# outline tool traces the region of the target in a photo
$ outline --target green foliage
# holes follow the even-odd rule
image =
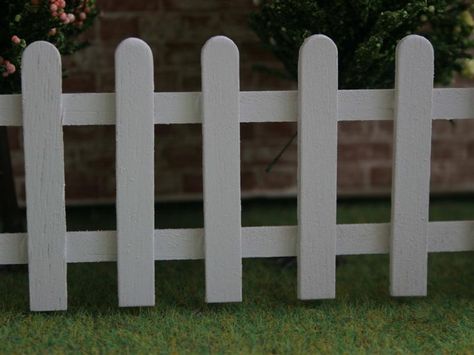
[[[97,15],[96,0],[0,0],[1,7],[0,18],[0,94],[15,93],[20,91],[21,56],[27,45],[35,41],[42,40],[50,42],[56,46],[62,55],[71,54],[84,47],[86,43],[78,38],[80,34],[90,27]]]
[[[305,38],[313,34],[322,33],[332,38],[339,48],[339,85],[341,89],[372,88],[393,88],[394,80],[395,49],[399,40],[410,34],[419,34],[429,39],[435,48],[435,82],[445,85],[450,83],[454,73],[461,72],[470,58],[469,50],[474,47],[474,42],[470,39],[474,26],[474,22],[471,16],[472,0],[318,0],[263,0],[250,18],[250,25],[262,41],[284,65],[287,77],[297,80],[298,51]],[[464,70],[464,74],[472,75]]]

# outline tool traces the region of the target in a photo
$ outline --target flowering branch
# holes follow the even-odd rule
[[[0,35],[0,94],[20,92],[21,55],[28,44],[40,40],[48,41],[55,45],[62,55],[71,54],[84,47],[86,43],[77,37],[91,26],[98,13],[96,6],[96,0],[17,0],[8,2],[2,9],[0,16],[0,27],[2,31]]]

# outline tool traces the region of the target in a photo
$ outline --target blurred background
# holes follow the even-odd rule
[[[151,46],[154,54],[156,91],[199,91],[201,83],[200,74],[200,50],[206,40],[215,35],[226,35],[235,41],[239,48],[241,57],[241,90],[284,90],[295,89],[297,83],[266,71],[256,70],[255,65],[263,65],[271,69],[282,69],[282,65],[249,26],[249,16],[259,4],[250,0],[119,0],[100,0],[96,3],[102,14],[82,36],[90,42],[90,46],[63,59],[67,75],[64,81],[64,92],[114,92],[114,51],[120,41],[131,36],[142,38]],[[391,187],[392,122],[351,122],[339,124],[338,195],[344,197],[389,196]],[[66,187],[67,204],[74,205],[114,203],[115,197],[115,133],[113,127],[65,127]],[[295,124],[241,124],[241,180],[243,197],[296,196],[296,141],[291,144],[269,173],[264,170],[296,131]],[[178,126],[156,125],[156,201],[185,200],[197,200],[202,198],[201,149],[201,125],[182,125]],[[474,192],[474,120],[465,120],[455,124],[445,121],[434,122],[433,131],[431,188],[433,195]],[[21,129],[8,128],[16,190],[20,204],[25,200]],[[452,85],[457,86],[473,85],[471,81],[458,79]]]

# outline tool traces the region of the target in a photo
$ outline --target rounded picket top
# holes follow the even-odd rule
[[[202,48],[201,56],[202,62],[208,57],[219,57],[224,60],[239,57],[239,51],[237,45],[229,38],[225,36],[213,36],[208,40],[206,42]]]
[[[139,59],[139,63],[148,67],[153,67],[153,54],[151,49],[148,44],[144,41],[138,38],[131,37],[124,40],[119,44],[117,48],[115,53],[115,57],[116,61],[119,60],[119,57],[128,60],[133,63],[135,61]]]
[[[26,67],[33,66],[39,67],[44,61],[44,59],[47,59],[51,66],[61,64],[61,56],[58,50],[54,45],[49,42],[45,41],[35,41],[27,46],[22,56],[22,68]]]
[[[333,40],[327,36],[322,34],[318,34],[307,37],[303,44],[300,49],[300,59],[304,55],[311,55],[311,53],[327,53],[327,55],[337,55],[338,51],[337,47]]]
[[[434,60],[434,50],[432,45],[430,41],[424,37],[419,35],[408,35],[398,42],[396,49],[396,57],[415,55],[419,58],[423,60]]]

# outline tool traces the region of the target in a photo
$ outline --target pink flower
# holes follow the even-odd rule
[[[4,60],[3,64],[4,64],[6,71],[2,73],[3,77],[6,77],[11,74],[15,73],[16,69],[15,65],[11,63],[7,60]]]
[[[17,45],[20,44],[21,40],[18,36],[14,35],[13,37],[12,35],[11,41],[15,44]]]
[[[9,62],[7,62],[9,63],[5,65],[6,69],[9,74],[11,74],[15,73],[16,69],[15,65]]]

